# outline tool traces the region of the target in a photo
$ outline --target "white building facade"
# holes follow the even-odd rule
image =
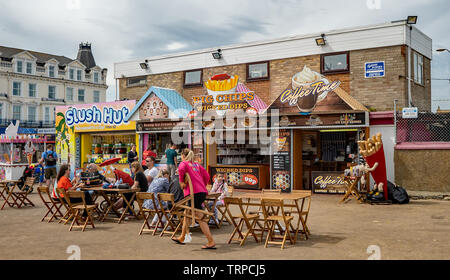
[[[66,57],[0,46],[0,127],[7,127],[12,120],[20,120],[20,127],[31,128],[54,128],[55,116],[54,111],[56,106],[85,103],[106,102],[106,81],[107,69],[95,65],[91,50],[91,45],[81,43],[77,59],[71,59]]]

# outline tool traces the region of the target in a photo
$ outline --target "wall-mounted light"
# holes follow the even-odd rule
[[[419,17],[415,16],[408,16],[407,19],[407,24],[416,24],[417,22],[417,18]]]
[[[148,69],[149,65],[148,67],[148,60],[145,60],[145,62],[140,63],[140,67],[144,70]]]
[[[212,53],[213,58],[216,59],[221,59],[222,57],[221,49],[216,50],[218,51]]]
[[[326,34],[321,34],[321,38],[317,38],[315,39],[317,46],[322,46],[326,45],[326,40],[324,39],[325,35]]]

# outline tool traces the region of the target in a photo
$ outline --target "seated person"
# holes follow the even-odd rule
[[[168,170],[164,169],[164,170],[159,171],[158,175],[152,181],[147,191],[148,192],[153,192],[155,196],[155,203],[158,210],[160,206],[157,198],[157,194],[160,193],[168,193],[169,191],[169,181],[170,179]],[[143,202],[143,207],[147,209],[154,209],[154,205],[152,201],[148,199]],[[155,226],[158,221],[158,217],[159,216],[155,215],[152,221],[151,226]],[[166,210],[167,206],[166,202],[163,202],[163,206]],[[161,222],[166,223],[165,218],[163,215],[163,221]]]
[[[169,188],[169,193],[174,194],[174,202],[177,202],[184,198],[184,194],[179,182],[179,176],[177,173],[171,178]]]
[[[218,213],[217,206],[221,206],[225,205],[224,202],[224,197],[227,195],[228,191],[228,186],[225,180],[225,177],[223,173],[217,173],[215,177],[215,181],[214,182],[211,190],[210,193],[221,193],[220,197],[217,200],[214,210],[215,219],[218,220]],[[208,202],[210,209],[213,205],[213,201]]]
[[[110,183],[114,180],[107,178],[101,174],[99,172],[97,169],[97,165],[93,163],[87,166],[86,171],[87,172],[81,172],[81,181],[87,186],[97,186],[101,185],[105,182]]]
[[[130,187],[133,186],[134,182],[133,178],[127,173],[118,169],[114,169],[115,178],[116,182],[120,181],[121,179],[123,184],[128,184]]]
[[[131,186],[132,189],[139,189],[139,192],[146,192],[148,189],[148,182],[144,173],[141,164],[136,161],[131,164],[131,170],[134,175],[135,179]],[[123,183],[129,184],[129,179],[131,179],[131,176],[124,172],[116,169],[115,172],[117,177],[122,179]],[[116,210],[125,207],[124,202],[122,197],[113,205]],[[134,200],[130,201],[134,193],[125,193],[124,195],[131,205],[133,204]],[[131,209],[128,209],[130,214],[132,214]]]
[[[70,165],[66,164],[62,164],[60,168],[57,178],[57,188],[62,188],[66,190],[67,191],[73,191],[82,186],[84,184],[79,182],[80,177],[76,177],[72,180],[70,180]],[[93,205],[93,202],[91,197],[89,193],[85,192],[85,200],[87,205]],[[78,203],[82,202],[82,198],[71,198],[70,201],[72,203]],[[86,218],[87,214],[85,211],[82,215]]]

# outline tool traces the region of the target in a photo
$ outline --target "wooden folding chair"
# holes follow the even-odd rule
[[[295,229],[293,229],[295,233],[294,240],[297,240],[297,237],[299,232],[304,235],[306,241],[310,237],[310,233],[309,229],[307,225],[307,221],[309,214],[311,203],[311,194],[312,194],[311,190],[292,190],[291,193],[305,193],[310,195],[310,196],[302,200],[302,205],[301,203],[300,210],[301,212],[299,213],[298,209],[294,207],[289,208],[285,210],[286,215],[298,214],[298,219],[297,224]],[[300,224],[302,225],[302,229],[300,231]],[[306,206],[305,203],[305,199],[306,201]],[[293,226],[292,223],[291,226]]]
[[[174,207],[175,207],[174,211],[178,211],[184,217],[191,219],[191,225],[194,226],[196,220],[201,220],[207,223],[211,217],[214,217],[214,213],[212,213],[206,210],[200,209],[195,209],[193,186],[189,174],[185,173],[185,180],[184,178],[185,183],[190,189],[190,195],[182,199],[175,203]],[[172,236],[175,236],[176,232],[181,228],[182,223],[179,224],[181,225],[177,227],[176,230]],[[194,216],[197,214],[203,214],[202,218],[199,219]]]
[[[227,208],[226,205],[216,205],[216,209],[217,209],[221,216],[219,219],[219,226],[222,226],[223,222],[225,221],[231,225],[232,223],[232,222],[228,216],[227,212]],[[232,196],[234,191],[234,189],[232,186],[228,186],[228,192],[229,196]]]
[[[83,233],[89,223],[94,229],[95,227],[92,217],[92,213],[98,205],[87,205],[85,199],[85,195],[84,191],[68,191],[66,193],[67,197],[66,201],[68,202],[70,208],[74,214],[71,226],[70,225],[69,231],[72,231],[73,228],[81,228]],[[81,198],[82,204],[75,205],[69,200],[73,198]],[[83,223],[81,214],[84,210],[87,213],[87,217],[85,218],[84,225]]]
[[[47,186],[42,186],[38,187],[38,193],[40,197],[47,209],[47,211],[43,218],[42,217],[41,222],[42,222],[47,219],[49,224],[53,219],[63,218],[63,215],[60,210],[63,206],[60,200],[54,200],[50,195],[49,187]],[[51,215],[50,218],[46,216]]]
[[[257,219],[260,216],[256,214],[247,214],[243,206],[242,199],[234,197],[225,197],[224,200],[228,214],[232,222],[234,229],[228,241],[229,245],[232,241],[236,241],[240,242],[240,246],[243,246],[246,240],[250,234],[253,236],[256,242],[260,242],[254,231],[254,227]],[[240,215],[233,215],[230,210],[230,206],[237,205],[240,211]],[[244,234],[242,232],[245,223],[247,230]],[[233,237],[238,233],[238,238]],[[238,222],[235,221],[238,220]]]
[[[287,237],[293,245],[295,242],[291,235],[290,230],[290,225],[293,217],[285,214],[283,200],[279,199],[263,198],[261,201],[264,216],[265,220],[264,227],[268,226],[268,234],[266,238],[265,247],[266,249],[268,244],[281,244],[281,249],[284,249],[285,244]],[[285,226],[284,234],[282,237],[283,241],[272,241],[277,237],[274,233],[276,225],[281,222],[284,222],[284,228]]]
[[[140,214],[144,217],[144,221],[139,232],[139,235],[142,235],[142,233],[152,233],[152,235],[156,235],[157,228],[161,220],[161,217],[160,212],[155,201],[155,196],[153,192],[137,192],[136,195],[136,199],[138,203],[139,207]],[[143,207],[143,202],[148,199],[152,200],[153,209],[148,209]],[[148,222],[149,218],[153,218],[156,214],[158,217],[158,221],[156,225],[155,226],[151,226]]]
[[[20,208],[24,206],[35,206],[28,198],[28,191],[24,191],[20,190],[17,184],[18,183],[16,183],[11,186],[6,188],[7,194],[7,196],[3,205],[1,209],[3,209],[6,204],[7,204],[11,207],[15,207]],[[33,186],[35,178],[34,177],[30,177],[25,180],[23,190],[27,186],[31,188]]]
[[[258,231],[262,232],[261,233],[261,240],[263,239],[264,231],[265,231],[264,226],[265,218],[264,220],[262,206],[259,206],[257,210],[249,211],[248,210],[248,206],[249,208],[248,204],[246,210],[250,214],[254,214],[258,215],[258,217],[256,221],[255,229],[253,230]],[[281,189],[262,189],[262,194],[281,194]],[[248,201],[249,203],[251,199],[248,199]],[[273,213],[274,211],[274,209],[270,209],[272,210]]]
[[[74,216],[74,212],[72,210],[69,206],[70,200],[68,203],[67,192],[62,188],[56,188],[56,192],[61,204],[65,209],[66,210],[62,218],[60,219],[59,223],[64,223],[64,225],[68,224],[72,220]]]
[[[158,193],[157,196],[162,215],[167,221],[160,235],[161,238],[166,234],[170,234],[172,239],[177,230],[181,225],[181,219],[182,213],[175,207],[174,194],[168,193]],[[166,202],[168,208],[164,208],[163,202]],[[172,230],[169,230],[169,226],[170,228]]]

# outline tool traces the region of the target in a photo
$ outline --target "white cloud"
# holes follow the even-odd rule
[[[187,47],[187,44],[178,42],[174,42],[167,45],[167,50],[171,51],[176,50],[182,49]]]

